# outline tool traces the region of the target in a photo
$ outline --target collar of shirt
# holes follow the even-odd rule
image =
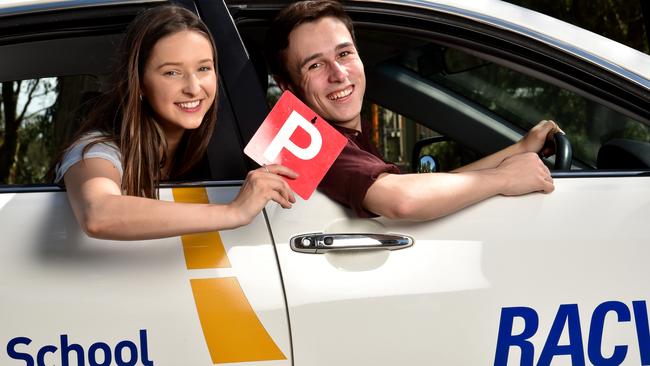
[[[347,137],[348,136],[355,137],[362,134],[363,133],[357,130],[344,127],[339,125],[333,124],[331,124],[334,128]],[[363,125],[362,125],[362,130],[367,126]]]
[[[385,161],[382,156],[377,149],[370,139],[368,132],[370,128],[370,124],[362,121],[362,131],[357,130],[344,127],[334,124],[332,124],[333,127],[347,138],[351,142],[356,145],[360,148],[380,158]]]

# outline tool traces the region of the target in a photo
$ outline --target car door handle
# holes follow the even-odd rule
[[[312,233],[295,236],[291,238],[290,243],[292,250],[304,253],[321,254],[329,251],[350,250],[374,250],[378,249],[391,250],[396,250],[406,248],[412,246],[414,242],[413,238],[404,235],[394,234],[380,234],[360,233],[348,234]]]

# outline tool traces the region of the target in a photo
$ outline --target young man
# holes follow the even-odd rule
[[[293,93],[348,138],[348,143],[321,183],[319,189],[331,198],[351,208],[361,217],[383,216],[396,219],[425,220],[441,217],[495,195],[520,195],[532,192],[552,192],[554,187],[550,172],[537,155],[542,149],[548,137],[560,129],[551,121],[542,121],[518,142],[502,150],[450,173],[412,174],[400,174],[396,166],[384,161],[364,134],[360,115],[365,88],[364,66],[357,52],[352,21],[337,1],[325,0],[308,0],[291,4],[280,12],[267,33],[266,53],[271,71],[280,87]]]

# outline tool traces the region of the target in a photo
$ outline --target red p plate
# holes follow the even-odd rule
[[[320,182],[347,142],[346,138],[297,98],[290,91],[285,91],[248,144],[244,149],[245,153],[260,165],[279,164],[289,167],[299,174],[299,178],[294,180],[286,179],[293,191],[305,200],[309,198]]]

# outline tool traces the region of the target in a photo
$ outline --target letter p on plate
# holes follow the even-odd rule
[[[275,161],[283,148],[285,148],[291,153],[301,160],[311,160],[319,153],[322,145],[322,138],[320,133],[316,127],[294,110],[283,125],[264,152],[263,156],[268,161]],[[298,146],[290,139],[298,127],[302,128],[312,138],[306,149]]]
[[[243,151],[260,165],[269,164],[280,164],[288,167],[299,173],[299,178],[294,180],[284,178],[294,192],[304,199],[308,199],[316,188],[347,142],[347,139],[287,90],[285,91]]]

